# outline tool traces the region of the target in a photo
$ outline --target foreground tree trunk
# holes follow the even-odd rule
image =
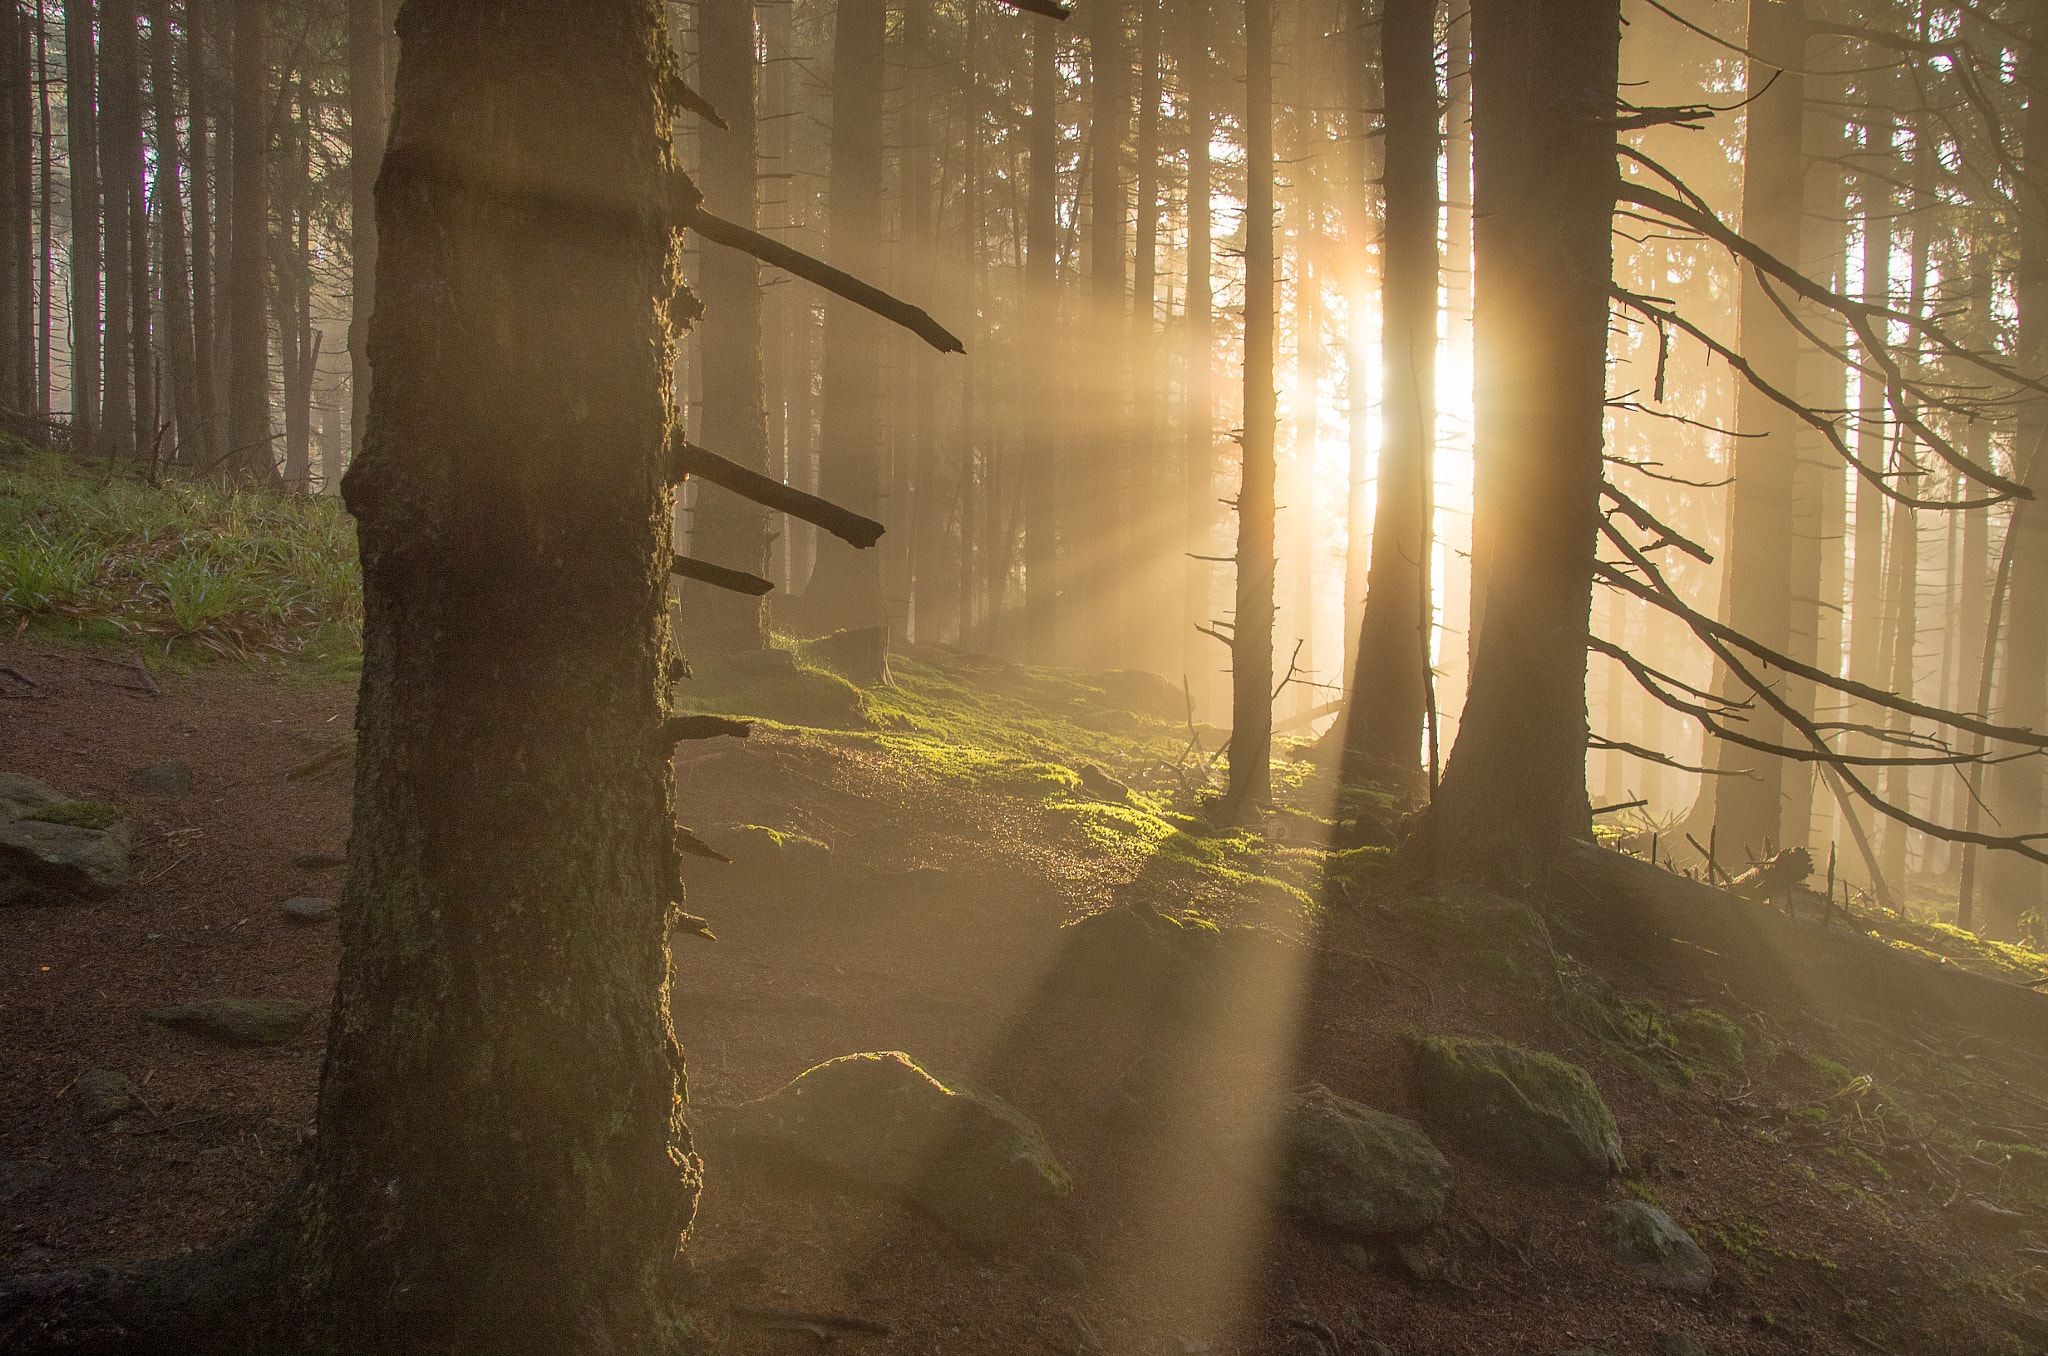
[[[344,482],[364,561],[365,626],[350,864],[340,912],[342,953],[310,1168],[266,1229],[227,1249],[104,1277],[71,1277],[72,1316],[99,1300],[96,1339],[126,1327],[129,1350],[568,1355],[673,1352],[680,1338],[666,1299],[701,1177],[682,1116],[683,1067],[669,1026],[666,938],[680,900],[668,747],[659,738],[672,650],[665,623],[672,501],[661,461],[679,260],[667,224],[676,191],[661,82],[674,69],[656,0],[409,0],[390,149],[377,186],[383,266],[371,349],[375,379],[365,446]],[[58,1346],[65,1335],[19,1318],[56,1284],[0,1286],[0,1328]]]
[[[69,274],[72,312],[72,362],[70,395],[73,447],[86,453],[98,449],[98,408],[102,362],[101,297],[101,194],[98,170],[96,111],[97,76],[94,41],[94,6],[90,0],[65,0],[67,169],[69,173],[71,245]]]
[[[1403,858],[1441,879],[1482,881],[1510,889],[1540,883],[1562,842],[1591,832],[1585,779],[1585,655],[1602,465],[1612,210],[1617,181],[1613,111],[1618,74],[1619,0],[1477,0],[1473,7],[1477,383],[1476,436],[1499,489],[1485,622],[1458,737],[1433,807],[1403,848]]]
[[[1429,570],[1435,430],[1438,258],[1438,105],[1436,91],[1434,0],[1387,0],[1382,26],[1386,116],[1383,317],[1383,430],[1366,603],[1360,626],[1355,681],[1346,718],[1344,780],[1352,785],[1383,777],[1413,781],[1425,729]]]
[[[767,427],[762,352],[762,295],[759,264],[750,256],[719,248],[703,255],[699,273],[706,311],[700,347],[704,372],[704,441],[711,450],[752,470],[767,472]],[[699,25],[702,95],[724,116],[730,130],[705,129],[701,145],[701,169],[708,210],[751,229],[757,225],[755,24],[753,0],[703,0]],[[691,525],[691,554],[717,564],[764,576],[768,573],[770,528],[767,509],[716,486],[700,486]],[[769,643],[766,600],[686,580],[682,586],[688,646],[708,652],[759,650]]]

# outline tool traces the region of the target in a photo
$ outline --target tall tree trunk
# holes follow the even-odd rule
[[[1082,646],[1079,658],[1091,667],[1114,668],[1124,663],[1124,600],[1130,561],[1125,533],[1127,473],[1122,407],[1128,375],[1127,263],[1124,230],[1128,208],[1122,172],[1130,114],[1129,75],[1133,64],[1127,45],[1125,0],[1101,0],[1091,8],[1090,45],[1092,185],[1089,224],[1090,319],[1083,382],[1089,395],[1085,433],[1087,488],[1084,514],[1076,523],[1084,568],[1074,571]]]
[[[337,995],[302,1226],[297,1315],[328,1350],[583,1352],[646,1349],[666,1314],[661,1291],[693,1212],[700,1174],[683,1121],[682,1064],[668,1027],[665,935],[679,907],[669,751],[654,738],[665,711],[668,502],[661,459],[673,250],[663,226],[668,137],[657,91],[672,59],[649,0],[409,0],[391,143],[380,176],[381,267],[369,431],[344,488],[364,548],[365,669],[357,721],[364,778],[357,790]]]
[[[1059,569],[1057,512],[1060,472],[1054,411],[1055,389],[1050,359],[1058,350],[1057,220],[1058,124],[1056,65],[1058,29],[1049,23],[1034,24],[1029,125],[1030,167],[1026,219],[1025,301],[1029,317],[1025,328],[1030,348],[1040,358],[1023,364],[1031,406],[1024,431],[1025,657],[1041,665],[1058,663]]]
[[[1737,388],[1734,450],[1722,612],[1732,627],[1783,654],[1791,648],[1794,493],[1800,420],[1744,382]],[[1805,21],[1800,0],[1750,0],[1747,129],[1744,151],[1742,219],[1745,236],[1779,259],[1799,260],[1802,203]],[[1715,749],[1715,766],[1725,774],[1712,779],[1715,827],[1733,862],[1784,842],[1785,761],[1722,741]],[[1740,349],[1761,378],[1782,392],[1798,389],[1799,332],[1776,307],[1753,269],[1743,269],[1740,296]],[[1759,701],[1746,715],[1745,734],[1775,743],[1786,741],[1784,720]],[[1724,673],[1720,685],[1725,697],[1747,698]]]
[[[54,165],[55,139],[52,115],[48,53],[48,26],[44,0],[35,0],[35,68],[37,83],[38,146],[40,165],[40,202],[38,214],[37,284],[37,415],[46,422],[52,411],[52,381],[54,324]]]
[[[1211,103],[1209,31],[1212,0],[1183,0],[1186,45],[1181,55],[1182,97],[1186,104],[1187,234],[1183,340],[1186,368],[1183,425],[1183,548],[1185,557],[1182,606],[1182,673],[1193,714],[1209,717],[1213,643],[1197,629],[1211,623],[1213,563],[1198,557],[1215,554],[1214,435],[1212,420],[1213,323],[1211,142],[1214,116]]]
[[[1273,14],[1271,0],[1245,0],[1246,70],[1246,173],[1244,359],[1244,415],[1242,473],[1237,501],[1236,585],[1232,640],[1232,722],[1226,814],[1233,823],[1254,823],[1271,794],[1272,688],[1276,551],[1276,409],[1274,335],[1276,320],[1272,74]]]
[[[71,287],[72,317],[71,412],[73,445],[83,452],[99,448],[99,405],[102,380],[102,204],[98,170],[97,81],[93,0],[65,0],[67,152],[71,243],[67,270]]]
[[[699,266],[705,313],[699,349],[704,367],[706,445],[719,454],[759,472],[767,470],[767,435],[762,357],[760,269],[753,257],[735,251],[708,247]],[[701,94],[724,116],[730,130],[708,132],[701,146],[701,182],[708,210],[752,229],[758,222],[756,140],[756,29],[753,0],[702,0],[698,30]],[[759,575],[767,571],[770,533],[767,509],[714,486],[700,486],[692,528],[692,554],[715,563]],[[768,644],[766,600],[686,580],[681,587],[688,646],[710,652],[760,650]]]
[[[168,0],[150,0],[152,83],[157,164],[157,212],[163,268],[163,290],[174,414],[183,455],[205,466],[211,462],[210,441],[200,408],[196,377],[190,263],[183,206],[181,159],[173,69],[173,43]]]
[[[1516,889],[1543,880],[1561,843],[1590,833],[1586,784],[1585,654],[1601,480],[1616,137],[1606,117],[1618,82],[1619,0],[1476,0],[1473,9],[1477,384],[1476,436],[1499,490],[1484,632],[1456,741],[1436,800],[1401,852],[1440,880],[1471,879]]]
[[[875,277],[880,265],[884,57],[887,9],[884,0],[844,0],[837,6],[832,71],[831,159],[829,189],[830,254],[834,265],[856,276]],[[885,341],[876,318],[836,295],[827,301],[820,442],[820,493],[841,506],[872,517],[881,512],[882,473],[878,400],[879,356]],[[820,535],[803,611],[812,627],[821,631],[886,625],[878,556]]]
[[[386,0],[348,0],[348,32],[352,289],[350,298],[349,349],[351,378],[351,452],[359,452],[369,397],[370,368],[367,344],[370,317],[375,306],[378,253],[375,188],[388,130],[389,93],[385,76],[389,26]]]
[[[208,22],[217,0],[184,0],[191,215],[190,239],[193,354],[193,380],[200,428],[190,431],[203,450],[202,464],[214,468],[222,454],[219,391],[216,368],[215,268],[212,160],[209,151],[214,66],[208,61],[206,47]]]
[[[1859,475],[1854,492],[1855,523],[1850,598],[1849,676],[1858,682],[1881,687],[1884,679],[1881,657],[1885,587],[1884,556],[1886,500],[1876,485]],[[1862,291],[1865,302],[1888,307],[1893,205],[1890,113],[1879,106],[1869,109],[1864,165],[1858,176],[1858,207],[1862,216]],[[1859,375],[1856,453],[1862,465],[1882,469],[1886,460],[1886,412],[1880,383],[1867,371]],[[1851,751],[1863,755],[1874,754],[1878,745],[1867,737],[1857,736],[1848,741]],[[1866,707],[1869,723],[1878,724],[1884,717],[1875,707]]]
[[[1345,247],[1349,314],[1356,319],[1366,314],[1372,282],[1369,260],[1378,231],[1373,194],[1383,177],[1374,160],[1374,148],[1383,145],[1376,114],[1384,104],[1383,92],[1371,88],[1375,72],[1383,79],[1378,43],[1380,25],[1368,20],[1366,0],[1342,0],[1345,35],[1345,134],[1348,145]],[[1346,509],[1347,533],[1344,617],[1346,652],[1343,676],[1347,691],[1354,685],[1357,668],[1357,644],[1368,590],[1371,524],[1367,508],[1372,492],[1371,404],[1370,375],[1362,324],[1354,318],[1346,350],[1346,394],[1349,462]]]
[[[2009,628],[2005,687],[1999,715],[2003,722],[2038,729],[2048,723],[2048,629],[2038,620],[2048,613],[2048,502],[2039,497],[2015,502],[2009,532],[2014,534],[2008,608],[2016,623]],[[2023,371],[2039,372],[2048,358],[2048,188],[2031,172],[2019,179],[2020,247],[2014,282],[2019,322],[2016,362]],[[2021,914],[2039,906],[2045,878],[2041,866],[2009,852],[1992,857],[1981,911],[1986,934],[2001,939],[2017,939]],[[2048,164],[2048,0],[2035,0],[2028,8],[2033,42],[2022,58],[2021,79],[2028,96],[2020,140],[2024,165]],[[2037,833],[2043,816],[2042,773],[2037,759],[2023,758],[1998,765],[1993,779],[1994,801],[2003,833]],[[2019,403],[2015,459],[2017,476],[2039,495],[2048,492],[2048,397],[2025,392]]]
[[[225,465],[232,474],[270,487],[280,482],[272,444],[267,320],[268,236],[268,198],[265,175],[269,144],[268,113],[267,7],[263,0],[233,0],[232,121],[232,212],[228,286],[229,308],[228,439]]]
[[[0,420],[11,424],[16,416],[26,415],[34,404],[33,315],[33,212],[31,152],[32,118],[23,115],[32,107],[33,68],[29,58],[27,19],[18,0],[0,0],[0,107],[5,109],[4,123],[0,123]]]
[[[131,242],[135,188],[142,172],[139,113],[135,0],[101,0],[100,55],[99,163],[102,172],[105,261],[105,356],[104,389],[100,423],[104,450],[109,456],[133,455],[136,449],[135,292],[141,284],[134,276]]]
[[[1435,67],[1435,0],[1387,0],[1382,28],[1386,113],[1386,216],[1382,294],[1383,425],[1368,594],[1358,642],[1358,662],[1344,739],[1346,780],[1413,779],[1425,735],[1429,567],[1436,412],[1434,399],[1438,290],[1438,165],[1440,145]]]
[[[1121,662],[1127,667],[1153,668],[1164,650],[1153,590],[1165,555],[1164,520],[1156,444],[1160,419],[1157,362],[1157,309],[1160,206],[1161,0],[1139,0],[1140,9],[1133,268],[1127,361],[1131,395],[1124,520],[1121,526],[1128,577],[1120,597],[1125,647]]]
[[[1294,220],[1296,358],[1291,469],[1287,495],[1288,532],[1294,584],[1288,649],[1306,675],[1317,674],[1315,589],[1316,451],[1320,418],[1324,271],[1321,254],[1320,133],[1314,112],[1321,96],[1316,84],[1315,11],[1308,0],[1296,4],[1292,61],[1293,216]],[[1317,689],[1305,684],[1294,688],[1292,706],[1297,715],[1313,706]]]
[[[909,426],[911,497],[908,523],[910,616],[914,633],[921,643],[938,639],[939,547],[944,502],[938,490],[936,408],[940,387],[932,356],[917,345],[898,348],[910,376]],[[919,294],[929,294],[934,271],[934,189],[931,115],[933,48],[931,40],[932,7],[929,0],[907,0],[904,19],[906,60],[902,176],[904,226],[909,245],[907,274]]]
[[[790,152],[791,78],[795,62],[791,47],[792,5],[766,5],[758,16],[767,62],[759,76],[761,115],[757,122],[758,159],[775,188],[761,201],[765,209],[763,229],[774,238],[789,239],[794,221],[795,179]],[[798,437],[795,419],[797,374],[791,369],[792,328],[798,309],[790,299],[788,286],[763,289],[763,361],[769,436],[770,476],[786,483],[794,483]],[[780,522],[771,550],[772,575],[784,597],[792,596],[797,580],[791,555],[798,525],[793,521]]]

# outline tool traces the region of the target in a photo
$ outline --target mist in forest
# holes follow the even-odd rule
[[[1372,759],[1428,783],[1458,743],[1494,556],[1474,401],[1487,386],[1485,269],[1475,267],[1473,17],[1461,5],[1282,0],[1265,13],[1198,0],[1103,0],[1057,16],[975,0],[705,0],[666,8],[681,78],[712,113],[676,119],[674,155],[717,216],[849,273],[926,314],[965,347],[952,355],[822,289],[692,238],[682,280],[705,305],[674,353],[673,410],[684,441],[888,525],[878,551],[857,552],[811,523],[777,520],[698,476],[677,495],[677,551],[772,582],[771,604],[711,602],[684,644],[725,651],[850,628],[1034,664],[1151,671],[1182,692],[1189,720],[1231,728],[1243,562],[1247,451],[1271,464],[1271,654],[1257,657],[1276,734],[1345,743],[1349,693],[1373,712]],[[1607,514],[1657,560],[1657,584],[1595,586],[1585,690],[1588,798],[1602,832],[1706,875],[1797,846],[1888,906],[2016,933],[2040,891],[2034,867],[2006,848],[2041,825],[2039,768],[2009,737],[2048,715],[2047,563],[2012,526],[2030,496],[2039,207],[2020,168],[2038,127],[2027,6],[1626,0],[1619,62],[1619,170],[1603,432]],[[372,203],[404,21],[389,0],[281,5],[248,0],[6,0],[1,406],[80,452],[311,495],[337,494],[364,428],[377,255]],[[1758,679],[1816,725],[1814,746],[1653,592],[1668,587],[1697,618],[1748,637]],[[1647,579],[1603,540],[1602,566]]]

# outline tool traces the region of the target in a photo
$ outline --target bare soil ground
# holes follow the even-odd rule
[[[1955,1179],[1881,1125],[1920,1094],[1900,1086],[1888,1113],[1866,1096],[1905,1077],[1899,1030],[1801,1010],[1794,997],[1749,992],[1716,958],[1652,969],[1561,930],[1558,945],[1595,961],[1618,998],[1710,1002],[1793,1048],[1817,1050],[1872,1082],[1841,1100],[1801,1055],[1717,1077],[1654,1077],[1655,1049],[1639,1055],[1592,1038],[1529,972],[1554,963],[1420,923],[1397,897],[1332,912],[1320,933],[1192,1014],[1074,996],[1047,986],[1064,922],[1111,903],[1139,868],[1089,850],[1026,803],[942,784],[868,749],[772,733],[699,752],[677,769],[683,822],[750,822],[800,830],[833,848],[820,869],[692,866],[689,899],[720,940],[678,937],[675,1023],[687,1056],[708,1181],[688,1259],[706,1347],[744,1354],[812,1350],[822,1339],[802,1326],[762,1327],[763,1310],[854,1317],[887,1325],[888,1335],[837,1332],[842,1349],[927,1353],[1358,1352],[1377,1340],[1398,1353],[1659,1353],[1679,1333],[1715,1352],[1971,1352],[2035,1350],[1995,1320],[2002,1304],[2028,1301],[2048,1227],[2037,1213],[1989,1227],[1963,1207],[1997,1182]],[[224,664],[163,678],[155,696],[130,672],[48,644],[1,643],[0,699],[0,766],[128,807],[144,829],[134,882],[106,901],[0,911],[0,1192],[0,1271],[46,1271],[200,1246],[248,1224],[294,1175],[312,1114],[324,1023],[283,1049],[226,1052],[148,1023],[145,1008],[219,994],[329,1002],[336,958],[333,926],[290,923],[278,908],[292,894],[334,894],[339,880],[293,867],[296,852],[338,848],[347,834],[347,775],[284,776],[347,730],[353,693],[343,684]],[[1264,1209],[1249,1181],[1182,1126],[1117,1130],[1092,1110],[1103,1089],[1142,1052],[1164,1052],[1217,1110],[1301,1080],[1413,1117],[1402,1038],[1410,1030],[1502,1035],[1586,1064],[1617,1114],[1635,1186],[1543,1190],[1446,1145],[1457,1175],[1450,1218],[1404,1255],[1313,1233]],[[717,1109],[769,1093],[812,1064],[849,1051],[894,1049],[995,1090],[1040,1122],[1076,1184],[1063,1219],[994,1253],[975,1252],[908,1207],[843,1191],[801,1191],[738,1171],[716,1133]],[[1719,1277],[1705,1297],[1677,1297],[1620,1268],[1598,1244],[1599,1210],[1631,1189],[1654,1197],[1709,1250]],[[2022,1057],[1991,1075],[2011,1094],[1994,1110],[1967,1087],[1927,1091],[1925,1104],[1981,1129],[2032,1132],[2048,1111],[2005,1125],[2048,1092]],[[71,1081],[101,1065],[141,1083],[153,1114],[87,1133],[69,1111]],[[133,787],[135,770],[177,756],[198,774],[190,795],[160,798]]]

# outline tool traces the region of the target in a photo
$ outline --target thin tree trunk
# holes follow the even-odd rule
[[[875,276],[879,269],[886,5],[883,0],[841,0],[837,8],[832,69],[831,160],[829,190],[830,251],[833,265],[856,276]],[[878,400],[879,356],[884,344],[880,321],[836,295],[826,301],[820,470],[821,493],[835,503],[873,518],[881,511],[882,474]],[[876,553],[857,551],[832,537],[820,536],[803,612],[817,631],[887,625]]]
[[[1372,74],[1380,72],[1379,25],[1368,20],[1365,0],[1343,0],[1346,58],[1347,220],[1345,234],[1349,314],[1354,317],[1346,355],[1346,391],[1349,462],[1346,509],[1347,531],[1344,618],[1346,691],[1353,689],[1357,671],[1357,644],[1368,590],[1371,524],[1367,510],[1372,484],[1370,373],[1363,331],[1372,282],[1368,261],[1377,231],[1373,194],[1382,177],[1374,161],[1374,148],[1383,144],[1374,114],[1384,96],[1370,88]]]
[[[1320,379],[1322,362],[1323,280],[1320,233],[1320,137],[1314,110],[1319,95],[1314,82],[1313,10],[1307,0],[1296,5],[1292,76],[1294,187],[1292,210],[1294,221],[1296,353],[1292,460],[1287,509],[1294,586],[1288,647],[1306,675],[1316,675],[1315,601],[1316,452],[1320,415]],[[1308,710],[1318,698],[1316,688],[1301,684],[1291,695],[1294,714]]]
[[[181,160],[173,70],[173,47],[168,0],[150,0],[152,81],[157,159],[157,213],[163,263],[163,289],[174,413],[182,454],[206,465],[211,463],[210,443],[199,403],[196,375],[189,250],[183,208]]]
[[[233,0],[232,159],[233,190],[228,290],[229,306],[228,442],[224,452],[230,473],[268,487],[280,481],[272,445],[267,322],[268,268],[268,201],[266,175],[269,141],[267,122],[268,111],[267,8],[263,0]]]
[[[191,277],[194,386],[200,427],[191,433],[203,448],[203,465],[214,466],[222,455],[219,391],[216,368],[214,211],[213,166],[209,150],[214,68],[207,58],[206,41],[209,14],[217,0],[185,0],[191,223],[189,250]]]
[[[140,284],[133,274],[131,236],[135,186],[142,173],[136,51],[137,46],[135,0],[102,0],[100,34],[99,164],[103,174],[103,209],[105,261],[105,372],[100,425],[104,449],[109,456],[133,455],[136,449],[135,291]]]
[[[351,376],[351,452],[359,454],[369,399],[370,369],[367,347],[369,320],[375,306],[378,245],[374,193],[388,128],[388,93],[384,77],[386,48],[389,38],[384,0],[348,0],[348,31],[352,288],[348,346]]]
[[[1476,0],[1473,8],[1476,295],[1475,336],[1479,345],[1477,438],[1498,490],[1487,618],[1458,735],[1436,800],[1401,852],[1440,881],[1475,880],[1516,888],[1544,880],[1562,843],[1591,833],[1586,783],[1585,655],[1601,483],[1613,201],[1617,182],[1615,134],[1607,119],[1581,116],[1587,106],[1610,107],[1618,78],[1619,0]]]
[[[70,396],[73,446],[83,452],[99,450],[99,404],[102,381],[102,209],[98,170],[97,93],[93,0],[65,0],[67,155],[70,184],[70,255],[68,262],[72,307],[72,355]]]
[[[704,373],[704,437],[710,449],[748,468],[766,472],[767,452],[760,267],[752,257],[730,250],[706,248],[699,269],[705,313],[699,347]],[[708,210],[750,229],[759,222],[756,146],[756,25],[753,0],[704,0],[699,9],[700,88],[704,98],[720,111],[730,130],[706,136],[701,148],[701,185]],[[755,575],[767,572],[770,537],[768,510],[714,486],[700,486],[692,528],[692,555]],[[682,611],[689,624],[683,640],[693,648],[713,652],[761,650],[768,644],[766,600],[685,580],[682,586]]]
[[[1436,96],[1434,0],[1386,0],[1382,37],[1386,107],[1386,219],[1382,291],[1383,424],[1369,586],[1358,646],[1358,664],[1345,731],[1344,777],[1354,783],[1383,778],[1412,779],[1421,757],[1427,717],[1427,615],[1436,416],[1434,396],[1438,292],[1438,165],[1440,144]]]
[[[934,358],[919,345],[899,347],[909,368],[912,407],[908,423],[912,462],[908,568],[911,617],[916,638],[924,643],[938,638],[939,551],[944,501],[938,489],[938,448],[936,410],[940,387]],[[931,40],[931,0],[907,0],[904,19],[907,60],[904,124],[903,185],[905,231],[908,237],[910,266],[907,272],[920,294],[929,294],[935,270],[933,231],[934,154],[931,145],[932,66],[936,59]]]
[[[1083,383],[1091,396],[1086,405],[1092,420],[1085,433],[1087,490],[1077,546],[1087,564],[1073,576],[1080,597],[1081,659],[1093,667],[1114,668],[1124,663],[1123,625],[1130,559],[1125,535],[1127,474],[1122,405],[1129,376],[1127,266],[1124,229],[1128,210],[1122,173],[1130,113],[1129,76],[1133,63],[1127,47],[1125,0],[1101,0],[1092,7],[1089,34],[1090,49],[1092,182],[1089,224],[1090,332]]]
[[[1157,362],[1158,245],[1160,205],[1161,0],[1138,0],[1140,11],[1135,192],[1136,199],[1132,291],[1127,359],[1131,395],[1124,520],[1120,526],[1126,567],[1132,573],[1121,592],[1121,631],[1125,641],[1124,666],[1152,668],[1163,647],[1153,589],[1164,546],[1158,459],[1155,450],[1160,419]]]
[[[1791,648],[1795,476],[1800,421],[1744,382],[1737,387],[1734,450],[1725,559],[1723,616],[1740,631],[1782,653]],[[1750,0],[1747,130],[1744,146],[1743,230],[1750,239],[1780,259],[1799,258],[1802,201],[1805,21],[1800,0]],[[1731,861],[1740,864],[1744,852],[1758,856],[1784,840],[1785,762],[1721,740],[1713,764],[1725,774],[1711,779],[1714,825]],[[1776,308],[1754,269],[1743,269],[1740,296],[1740,348],[1762,378],[1781,391],[1796,391],[1800,341],[1797,330]],[[1784,720],[1761,703],[1745,714],[1744,733],[1777,744],[1786,740]],[[1725,697],[1746,699],[1725,671],[1717,684]]]
[[[1186,369],[1183,426],[1183,533],[1184,565],[1181,637],[1182,674],[1193,715],[1209,717],[1213,643],[1197,629],[1211,623],[1213,563],[1197,557],[1215,554],[1214,433],[1212,423],[1212,211],[1211,146],[1213,122],[1208,43],[1212,0],[1183,0],[1186,44],[1181,55],[1182,97],[1186,104],[1187,236],[1183,339]]]
[[[54,162],[55,142],[49,86],[48,29],[44,0],[35,0],[35,63],[37,89],[40,171],[40,206],[38,211],[37,414],[46,422],[52,413],[52,380],[54,328]]]
[[[1047,361],[1024,364],[1031,408],[1027,415],[1023,475],[1025,538],[1025,656],[1040,665],[1059,663],[1059,572],[1057,508],[1060,501],[1060,471],[1054,407],[1056,384]],[[1057,27],[1042,22],[1033,26],[1031,105],[1029,122],[1030,168],[1027,208],[1025,299],[1029,314],[1026,330],[1032,350],[1043,356],[1058,352],[1057,220],[1058,119],[1055,59],[1059,40]]]
[[[1274,335],[1276,320],[1272,74],[1273,17],[1271,0],[1245,0],[1246,66],[1246,173],[1243,462],[1237,508],[1236,583],[1232,643],[1232,723],[1226,815],[1231,823],[1254,823],[1271,796],[1272,688],[1276,552],[1274,535],[1276,508],[1276,409]]]
[[[23,343],[24,328],[32,332],[32,299],[33,195],[22,186],[34,183],[29,157],[33,120],[20,115],[32,105],[33,68],[30,61],[26,19],[18,0],[0,0],[0,108],[4,108],[4,122],[0,122],[0,426],[12,426],[17,416],[28,414],[34,400],[32,339]]]

